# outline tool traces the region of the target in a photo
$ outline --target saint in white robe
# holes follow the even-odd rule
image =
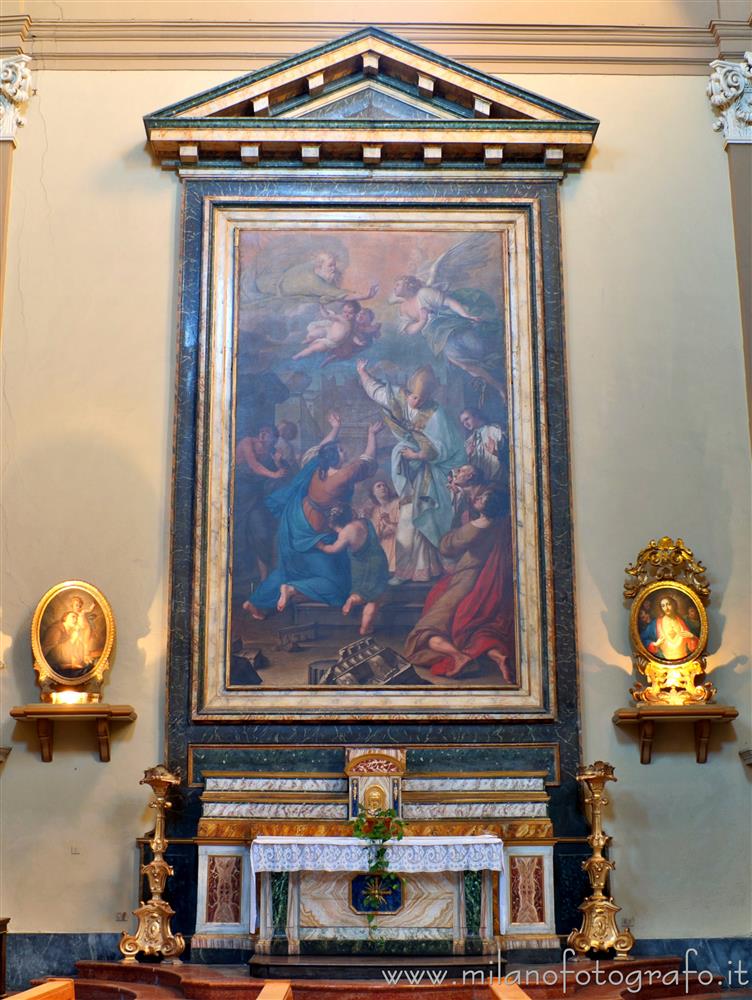
[[[364,388],[369,397],[383,409],[385,420],[397,439],[391,458],[392,481],[400,499],[400,516],[397,528],[394,576],[402,580],[428,581],[442,573],[443,567],[438,550],[441,539],[451,528],[453,516],[452,498],[448,486],[448,476],[451,470],[465,463],[466,456],[463,438],[459,426],[450,420],[443,408],[431,400],[418,409],[409,405],[406,391],[366,375],[363,381]],[[425,460],[408,459],[404,455],[405,450],[421,451],[428,456]]]
[[[502,484],[505,468],[499,456],[503,453],[506,435],[502,428],[499,424],[488,423],[472,430],[466,440],[466,448],[470,463],[479,471],[485,482],[493,484]]]

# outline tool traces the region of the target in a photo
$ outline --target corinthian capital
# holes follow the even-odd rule
[[[717,115],[713,128],[717,131],[723,131],[725,141],[733,143],[752,143],[752,52],[746,52],[742,61],[738,63],[722,60],[715,60],[709,64],[712,70],[707,89],[707,95]]]
[[[15,141],[17,127],[26,123],[20,112],[21,106],[28,101],[30,92],[31,73],[29,68],[30,56],[21,54],[13,57],[0,60],[0,141]]]

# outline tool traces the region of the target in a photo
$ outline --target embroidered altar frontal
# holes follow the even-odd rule
[[[453,828],[455,824],[511,822],[512,841],[553,848],[561,886],[581,885],[578,861],[586,854],[574,780],[579,746],[558,193],[565,171],[580,168],[598,125],[591,118],[371,28],[167,108],[145,119],[153,153],[184,181],[173,509],[171,626],[168,670],[169,761],[189,779],[184,808],[173,812],[173,834],[194,837],[202,807],[200,837],[229,845],[225,862],[203,858],[215,910],[217,889],[243,878],[237,821],[252,821],[255,836],[263,820],[302,824],[314,836],[317,821],[347,828],[347,791],[341,799],[347,745],[406,748],[403,814],[409,824],[436,824],[428,835],[470,835],[498,830]],[[552,880],[521,854],[509,870],[532,928]],[[514,804],[523,782],[545,797],[521,815]],[[573,917],[564,905],[556,916],[566,930]]]

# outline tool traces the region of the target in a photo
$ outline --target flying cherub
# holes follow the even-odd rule
[[[344,302],[339,313],[327,306],[320,306],[324,317],[309,324],[304,342],[307,346],[293,356],[293,361],[318,353],[327,353],[331,356],[323,364],[348,358],[370,346],[374,338],[380,336],[380,324],[374,324],[374,312],[369,309],[362,309],[358,301],[354,299]]]
[[[353,331],[341,344],[329,353],[329,357],[323,362],[322,367],[340,360],[346,360],[370,347],[375,339],[380,338],[381,324],[375,322],[375,316],[373,310],[366,308],[361,308],[355,318]]]
[[[455,244],[415,275],[403,275],[397,279],[390,302],[399,305],[400,333],[410,336],[422,333],[436,356],[444,356],[447,361],[492,387],[504,398],[505,392],[501,369],[503,324],[496,305],[489,295],[479,288],[463,285],[493,260],[493,253],[498,247],[498,237],[490,233],[477,233]]]

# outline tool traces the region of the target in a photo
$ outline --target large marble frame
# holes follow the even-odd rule
[[[554,550],[554,538],[569,542],[567,469],[560,467],[564,400],[556,176],[553,172],[531,172],[516,179],[483,179],[481,172],[420,174],[405,170],[363,180],[339,171],[255,171],[236,181],[206,179],[205,168],[200,179],[185,176],[184,239],[174,510],[171,672],[184,676],[190,663],[190,713],[194,722],[335,720],[416,721],[551,719],[556,716],[556,621],[568,634],[573,627],[570,558],[562,565]],[[318,688],[232,690],[227,683],[229,550],[227,514],[231,487],[233,356],[236,328],[236,250],[239,233],[248,228],[340,227],[425,228],[427,213],[435,230],[483,229],[502,233],[507,249],[508,327],[507,332],[515,547],[516,627],[521,682],[519,689],[322,689]]]
[[[202,286],[198,351],[196,523],[194,538],[194,585],[191,615],[194,638],[192,653],[192,717],[217,720],[228,715],[267,719],[348,718],[487,719],[519,714],[550,718],[555,709],[551,600],[553,575],[551,557],[545,395],[539,392],[545,362],[544,311],[538,297],[542,286],[540,206],[537,197],[487,198],[481,208],[470,208],[463,193],[444,193],[440,199],[422,199],[423,206],[404,206],[400,189],[391,208],[353,208],[351,197],[291,209],[270,207],[276,199],[273,186],[261,206],[247,195],[227,204],[223,198],[208,197],[201,252]],[[510,416],[513,464],[512,485],[513,504],[516,626],[520,684],[515,690],[426,688],[356,689],[306,688],[305,702],[301,704],[300,689],[261,688],[239,691],[226,683],[229,654],[230,522],[228,515],[232,485],[232,431],[235,347],[237,340],[237,249],[239,233],[252,229],[293,230],[297,228],[361,229],[365,226],[379,230],[486,231],[502,234],[508,293],[507,352],[509,358]],[[411,189],[403,180],[399,186],[405,193]],[[430,209],[430,223],[426,226],[426,209]]]

